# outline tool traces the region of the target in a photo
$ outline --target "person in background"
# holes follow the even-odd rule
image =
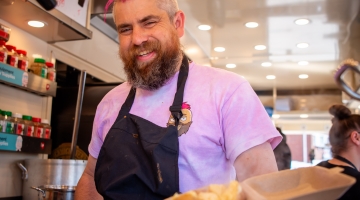
[[[278,168],[278,170],[281,170],[290,169],[291,165],[291,152],[289,147],[286,142],[286,137],[284,133],[283,135],[281,128],[277,127],[276,128],[281,135],[282,135],[283,139],[278,146],[274,149],[274,153]]]
[[[315,150],[316,149],[312,148],[309,153],[309,159],[311,163],[312,165],[313,163],[314,158],[315,160]]]
[[[127,81],[113,89],[102,99],[97,108],[89,150],[90,154],[86,168],[76,188],[75,198],[79,200],[88,199],[164,199],[178,192],[184,192],[213,184],[226,184],[235,179],[241,181],[250,177],[277,171],[273,150],[281,140],[281,135],[277,132],[260,101],[248,82],[240,76],[228,71],[199,65],[189,61],[182,51],[179,38],[184,35],[185,14],[178,9],[177,0],[116,0],[113,6],[113,13],[119,39],[119,53],[124,65]]]
[[[329,112],[335,117],[332,120],[332,126],[329,133],[329,140],[331,145],[331,149],[333,156],[333,158],[329,160],[320,162],[318,166],[326,167],[327,168],[340,167],[344,169],[342,173],[356,178],[356,183],[340,198],[341,200],[358,199],[360,198],[360,174],[359,170],[360,166],[360,115],[352,114],[350,110],[346,107],[342,105],[334,105],[329,108]]]

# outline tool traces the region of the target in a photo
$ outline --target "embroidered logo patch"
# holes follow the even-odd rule
[[[190,105],[185,102],[182,105],[182,109],[181,109],[183,116],[180,118],[178,128],[177,126],[178,132],[178,134],[179,138],[182,134],[186,134],[187,133],[189,129],[191,124],[192,124],[192,114]],[[169,125],[175,126],[175,120],[173,116],[171,114],[170,117],[168,121],[167,126],[171,126]]]

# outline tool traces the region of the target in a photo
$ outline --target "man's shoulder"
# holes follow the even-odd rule
[[[99,104],[99,105],[106,104],[110,103],[114,101],[120,101],[123,99],[125,100],[128,95],[128,94],[130,90],[131,86],[128,82],[125,82],[115,87],[108,92],[103,98]]]
[[[192,63],[191,70],[193,72],[194,78],[195,76],[197,80],[208,80],[212,82],[210,83],[221,84],[240,84],[244,82],[247,82],[245,78],[242,76],[233,72],[224,69],[206,66],[203,66],[196,63]]]

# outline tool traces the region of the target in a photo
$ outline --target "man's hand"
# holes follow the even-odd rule
[[[278,171],[276,163],[274,154],[272,149],[270,143],[266,142],[265,143],[255,146],[240,154],[235,160],[234,165],[236,172],[237,179],[239,182],[243,181],[248,178],[259,175]]]
[[[96,159],[90,155],[85,169],[83,174],[79,181],[79,182],[76,188],[75,195],[75,200],[82,200],[86,199],[97,200],[103,200],[102,196],[98,193],[95,186],[94,175],[97,159]]]

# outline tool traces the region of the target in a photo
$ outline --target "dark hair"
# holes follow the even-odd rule
[[[329,140],[331,145],[331,150],[333,154],[334,155],[339,155],[339,154],[347,149],[347,142],[349,138],[352,131],[360,131],[360,115],[351,114],[351,111],[346,107],[342,105],[334,105],[329,108],[329,113],[333,115],[335,117],[331,120],[333,124],[330,130],[329,136]]]

